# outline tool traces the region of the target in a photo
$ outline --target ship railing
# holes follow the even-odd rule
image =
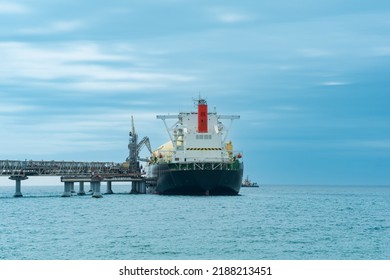
[[[231,162],[189,162],[173,163],[169,163],[169,167],[176,170],[239,170],[241,165],[241,164],[238,160]]]
[[[222,154],[220,156],[206,157],[202,157],[201,161],[198,157],[193,157],[187,156],[184,158],[184,162],[222,162],[233,162],[237,160],[242,162],[242,157],[243,153],[240,151],[228,151],[222,150]],[[159,150],[158,152],[158,156],[156,155],[152,156],[150,160],[151,163],[157,163],[157,162],[161,163],[182,162],[183,158],[176,157],[173,150]]]

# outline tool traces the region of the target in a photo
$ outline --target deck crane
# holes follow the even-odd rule
[[[129,151],[129,155],[126,160],[129,164],[129,172],[132,173],[136,173],[140,172],[140,168],[139,161],[147,161],[147,159],[143,159],[139,157],[139,154],[144,145],[145,146],[146,146],[150,153],[152,153],[152,151],[150,143],[149,138],[145,136],[138,144],[138,135],[135,130],[133,115],[131,118],[132,126],[131,130],[129,133],[129,142],[128,147]]]

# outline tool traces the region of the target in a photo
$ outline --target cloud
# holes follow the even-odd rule
[[[59,160],[67,159],[67,153],[79,154],[92,152],[98,156],[108,155],[106,159],[98,159],[101,160],[113,160],[117,161],[124,160],[128,152],[127,145],[131,114],[134,115],[135,124],[137,132],[142,137],[147,134],[149,137],[154,135],[155,131],[159,131],[163,132],[160,122],[155,118],[156,112],[138,108],[133,106],[128,110],[123,110],[112,108],[101,108],[95,107],[90,109],[86,108],[81,112],[70,114],[56,114],[49,117],[45,116],[34,116],[27,122],[22,122],[15,124],[15,121],[9,120],[18,117],[12,116],[8,116],[8,121],[4,123],[0,114],[0,121],[4,135],[0,139],[0,145],[3,158],[29,158],[34,157],[35,160],[40,160],[35,157],[45,157],[49,156]],[[105,153],[105,151],[116,151],[110,156],[111,152]],[[59,159],[56,155],[60,155]]]
[[[73,153],[73,157],[84,158],[88,153],[102,161],[105,157],[110,160],[121,160],[127,153],[128,132],[130,127],[130,116],[134,115],[138,134],[152,136],[156,144],[165,141],[164,130],[160,122],[156,120],[156,104],[149,104],[152,100],[145,101],[142,91],[151,89],[155,92],[162,88],[172,90],[173,85],[185,84],[195,78],[177,70],[171,71],[160,65],[162,54],[158,54],[159,60],[155,59],[156,55],[129,44],[101,44],[77,41],[70,43],[38,43],[0,42],[0,55],[2,59],[0,67],[0,85],[5,87],[0,93],[2,97],[0,108],[0,122],[3,133],[0,139],[0,145],[3,157],[12,158],[17,157],[67,159]],[[15,94],[15,89],[19,92],[23,92],[25,96]],[[122,94],[124,98],[119,99],[115,94]],[[137,94],[126,94],[136,90]],[[149,131],[142,131],[145,127]]]
[[[331,52],[327,50],[323,49],[313,48],[307,48],[303,49],[300,49],[299,52],[300,53],[304,56],[307,57],[322,57],[331,55]]]
[[[45,45],[16,42],[0,42],[0,53],[5,60],[11,63],[14,62],[26,61],[26,63],[32,62],[36,62],[45,60],[50,61],[54,61],[64,63],[68,63],[92,61],[119,61],[128,60],[129,56],[107,53],[98,45],[93,43],[83,42],[52,44]]]
[[[216,15],[218,16],[216,17],[218,21],[226,23],[237,23],[246,21],[250,20],[250,17],[248,15],[236,13],[221,13]]]
[[[296,112],[300,111],[300,108],[294,106],[286,105],[277,105],[279,106],[275,106],[271,109],[277,110],[275,111],[288,112]]]
[[[30,10],[25,6],[20,4],[14,3],[1,2],[0,5],[0,14],[23,14],[28,12]]]
[[[34,137],[25,133],[16,133],[7,133],[8,139],[13,139],[13,141],[0,141],[3,157],[6,157],[10,159],[17,158],[29,158],[33,157],[37,160],[48,155],[63,154],[69,153],[100,152],[117,149],[119,147],[123,146],[123,151],[126,152],[126,141],[121,142],[117,140],[108,138],[106,139],[99,137],[95,134],[91,135],[75,133],[50,133],[40,134],[42,137]],[[61,157],[57,160],[63,160]]]
[[[36,106],[28,105],[14,104],[10,103],[6,103],[2,102],[1,104],[0,102],[0,114],[3,113],[17,113],[34,110],[38,108]]]
[[[74,21],[59,21],[51,23],[49,25],[42,27],[34,27],[24,28],[19,30],[19,33],[23,34],[34,35],[45,35],[61,33],[71,32],[79,29],[85,27],[85,23],[81,21],[77,20],[72,20]]]
[[[390,56],[390,47],[378,47],[374,48],[374,55],[381,56]]]
[[[320,84],[323,86],[341,86],[351,84],[347,82],[337,81],[327,81],[329,82],[324,82]]]
[[[12,42],[0,43],[0,55],[3,59],[0,69],[0,81],[10,83],[23,79],[23,85],[37,87],[64,88],[75,90],[111,91],[127,91],[163,87],[173,83],[180,83],[192,81],[194,77],[180,73],[174,73],[145,66],[145,59],[138,53],[130,48],[124,48],[123,45],[117,46],[102,46],[92,43],[78,42],[71,44],[51,44],[47,45]]]
[[[165,87],[161,84],[155,83],[150,84],[148,83],[130,82],[126,82],[118,81],[120,82],[98,81],[92,81],[90,82],[73,82],[66,85],[65,84],[65,88],[72,90],[85,91],[104,92],[108,92],[112,95],[112,92],[121,92],[141,90]],[[60,87],[64,88],[62,84]]]
[[[348,142],[348,146],[352,146],[362,148],[381,149],[386,149],[386,150],[390,149],[390,140],[378,139],[375,139],[371,140],[356,140]]]
[[[83,113],[75,113],[71,115],[54,115],[51,119],[44,120],[40,123],[35,124],[33,130],[34,130],[46,133],[54,133],[58,132],[69,133],[90,134],[94,131],[122,130],[127,132],[126,128],[130,128],[130,116],[131,118],[130,110],[124,110],[116,109],[113,114],[113,108],[100,108],[96,107],[88,111],[86,108]],[[155,119],[156,112],[145,110],[146,109],[141,110],[132,108],[132,114],[134,114],[136,123],[147,121],[148,122]],[[99,110],[99,114],[95,112]]]
[[[226,8],[216,7],[209,9],[209,12],[214,20],[224,23],[231,24],[249,21],[252,20],[252,16],[247,13],[242,12],[234,10],[235,11]]]

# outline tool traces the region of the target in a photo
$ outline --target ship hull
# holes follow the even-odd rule
[[[162,164],[157,164],[152,167],[152,173],[156,181],[156,192],[160,194],[177,195],[236,195],[239,193],[242,181],[243,173],[243,163],[237,163],[234,165],[222,165],[220,166],[216,164],[212,165],[197,164],[196,166],[187,164],[185,165],[170,164],[164,163]]]

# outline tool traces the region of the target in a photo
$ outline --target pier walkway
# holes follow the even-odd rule
[[[113,173],[116,174],[125,171],[121,168],[121,164],[112,162],[85,162],[63,161],[37,161],[27,160],[23,161],[13,160],[0,160],[0,176],[62,176],[71,174],[72,175],[88,175],[92,172],[103,174]]]
[[[84,183],[87,182],[91,183],[92,196],[97,198],[102,197],[100,190],[100,183],[103,181],[107,182],[107,190],[106,194],[112,194],[112,182],[132,182],[132,186],[131,193],[146,193],[146,179],[141,172],[135,172],[131,173],[129,169],[122,166],[124,164],[112,162],[85,162],[63,161],[39,161],[27,160],[23,161],[17,160],[0,160],[0,176],[9,176],[9,179],[15,180],[15,192],[14,197],[22,197],[21,186],[21,181],[28,179],[28,176],[56,176],[61,177],[61,181],[64,182],[64,188],[63,197],[70,197],[74,189],[74,183],[78,182],[80,187],[77,195],[85,195],[84,187]]]

